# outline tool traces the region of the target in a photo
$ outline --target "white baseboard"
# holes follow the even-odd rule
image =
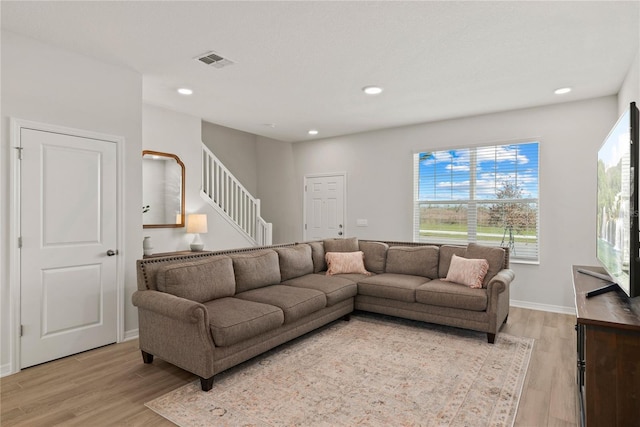
[[[551,305],[545,304],[535,303],[524,301],[510,300],[510,305],[516,307],[550,312],[564,314],[572,315],[576,315],[575,307],[568,307]]]
[[[134,330],[125,331],[123,342],[124,342],[136,339],[139,337],[139,329],[132,329]]]

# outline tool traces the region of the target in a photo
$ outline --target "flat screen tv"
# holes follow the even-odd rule
[[[638,187],[640,166],[639,111],[634,101],[617,122],[598,151],[597,174],[597,258],[608,274],[613,288],[619,287],[630,298],[640,296],[640,263],[639,196]]]

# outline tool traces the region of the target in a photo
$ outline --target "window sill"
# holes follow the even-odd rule
[[[511,258],[510,257],[509,262],[510,264],[514,264],[533,265],[540,265],[540,261],[538,260],[522,260]]]

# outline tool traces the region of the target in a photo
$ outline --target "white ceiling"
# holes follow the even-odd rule
[[[616,94],[637,53],[640,35],[640,2],[509,1],[489,2],[428,1],[336,2],[314,1],[283,2],[151,1],[51,1],[1,1],[2,28],[140,72],[143,77],[143,101],[194,115],[213,123],[285,141],[308,140],[307,129],[318,128],[319,138],[411,124]],[[234,61],[234,65],[216,70],[192,59],[211,50]],[[384,93],[375,97],[363,95],[361,87],[374,84],[384,87]],[[553,89],[570,85],[574,91],[564,96],[553,95]],[[177,87],[191,87],[195,94],[187,98],[176,93]]]

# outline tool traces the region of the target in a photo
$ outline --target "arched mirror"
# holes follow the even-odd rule
[[[155,151],[145,150],[143,154],[142,169],[143,191],[142,213],[143,217],[143,228],[160,228],[185,227],[185,198],[184,194],[185,182],[185,168],[183,163],[177,155]]]

